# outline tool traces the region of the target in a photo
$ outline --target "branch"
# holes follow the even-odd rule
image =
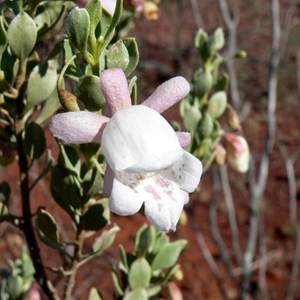
[[[267,136],[260,165],[258,177],[258,181],[254,182],[252,177],[250,189],[251,194],[250,205],[251,212],[249,234],[246,249],[244,256],[243,269],[243,279],[240,296],[240,299],[247,299],[251,273],[251,266],[257,241],[259,222],[259,210],[261,202],[261,198],[264,192],[269,172],[270,157],[273,147],[276,131],[276,117],[277,93],[278,72],[277,71],[280,59],[280,27],[279,4],[279,0],[272,0],[272,42],[271,57],[269,75],[268,97],[267,118]]]
[[[231,18],[228,7],[227,0],[219,0],[219,4],[222,15],[228,31],[228,55],[231,56],[235,54],[237,50],[237,26],[239,18],[238,7],[238,1],[234,2],[233,16]],[[230,90],[232,101],[233,107],[239,111],[241,103],[240,102],[240,98],[236,73],[233,59],[230,59],[226,62],[227,66],[230,80]]]

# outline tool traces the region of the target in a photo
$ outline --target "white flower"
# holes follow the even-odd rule
[[[175,230],[184,204],[188,198],[188,193],[193,192],[199,183],[202,172],[202,164],[198,159],[183,149],[190,141],[190,135],[186,133],[176,133],[169,124],[159,113],[163,111],[184,97],[189,91],[189,85],[183,77],[176,77],[164,83],[141,105],[131,106],[131,102],[126,77],[121,69],[110,69],[103,72],[101,79],[102,89],[112,115],[111,119],[89,112],[71,112],[57,115],[53,117],[50,127],[53,133],[67,143],[83,143],[95,141],[101,141],[104,155],[108,163],[104,183],[104,191],[109,197],[109,205],[111,210],[120,215],[130,215],[139,211],[144,203],[145,216],[156,226],[163,231]]]

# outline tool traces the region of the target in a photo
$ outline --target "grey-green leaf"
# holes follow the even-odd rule
[[[96,288],[92,288],[90,291],[88,298],[88,300],[102,300],[102,298]]]
[[[221,116],[224,112],[227,106],[227,97],[225,92],[221,91],[216,93],[210,98],[208,105],[208,112],[211,116],[213,118],[217,118]]]
[[[178,240],[178,241],[171,243],[163,245],[160,249],[158,253],[155,257],[153,261],[151,266],[153,271],[172,267],[176,262],[182,250],[186,247],[188,241],[184,240]]]
[[[120,68],[124,71],[126,70],[129,64],[129,53],[122,40],[119,40],[110,47],[106,55],[106,58],[107,68]]]
[[[88,13],[86,9],[82,8],[82,9],[75,7],[70,13],[67,18],[66,23],[66,28],[67,34],[72,44],[82,53],[86,51],[87,51],[87,46],[90,29],[90,18]]]
[[[133,290],[127,294],[126,295],[123,300],[147,300],[148,298],[147,293],[145,289],[135,289]]]
[[[55,61],[48,61],[48,65],[43,67],[37,66],[33,69],[30,75],[28,83],[27,104],[26,108],[29,109],[36,105],[38,105],[49,97],[56,87],[57,77],[57,72],[56,68],[57,66]]]
[[[13,53],[22,61],[30,54],[34,47],[36,42],[37,36],[37,29],[35,24],[32,18],[25,12],[22,12],[16,16],[12,21],[9,26],[8,31],[8,42],[10,46]]]
[[[101,234],[99,238],[96,239],[92,247],[94,253],[101,253],[105,250],[111,246],[115,239],[116,233],[121,229],[116,225],[109,230],[105,231]]]
[[[85,108],[89,110],[90,111],[96,111],[100,110],[103,106],[105,102],[105,99],[102,93],[102,91],[100,85],[100,79],[98,76],[92,75],[86,75],[82,77],[81,77],[78,83],[76,94],[79,100],[84,104]]]
[[[31,159],[36,159],[40,157],[43,153],[46,147],[46,140],[44,135],[44,131],[37,123],[31,122],[33,123],[29,123],[25,128],[25,131],[23,141],[23,146],[26,153]]]
[[[151,279],[151,275],[152,271],[150,266],[146,259],[142,257],[140,257],[133,262],[130,268],[129,273],[128,279],[131,287],[133,288],[131,289],[140,288],[146,288],[149,284]]]
[[[57,226],[55,221],[53,217],[50,213],[43,209],[40,209],[37,216],[36,223],[36,228],[39,236],[43,242],[47,245],[51,247],[58,248],[60,248],[58,233]]]
[[[82,220],[82,227],[84,230],[91,231],[96,231],[100,230],[106,226],[108,224],[109,220],[109,212],[108,205],[107,201],[103,200],[97,202],[90,206],[89,207]]]
[[[190,105],[185,108],[183,118],[184,124],[186,128],[187,129],[192,132],[193,132],[196,130],[198,122],[200,121],[201,117],[201,113],[199,109],[195,106],[190,106]]]
[[[136,38],[127,38],[123,39],[123,41],[124,44],[127,49],[129,56],[129,62],[126,69],[124,71],[127,77],[128,76],[135,70],[135,69],[139,61],[139,52],[136,40],[134,39]]]

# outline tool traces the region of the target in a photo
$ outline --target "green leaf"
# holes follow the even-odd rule
[[[81,208],[81,191],[78,185],[75,181],[74,176],[69,175],[68,171],[60,166],[57,166],[53,168],[51,176],[51,187],[50,185],[52,195],[55,200],[71,217],[76,225],[79,220],[78,220],[76,211]]]
[[[139,254],[144,255],[148,252],[150,252],[153,250],[153,246],[155,241],[156,233],[154,227],[150,226],[144,225],[139,230],[136,235],[135,242],[135,252]]]
[[[126,69],[124,71],[127,77],[128,76],[135,70],[139,61],[139,52],[136,40],[135,38],[127,38],[123,39],[123,41],[124,44],[127,49],[129,56],[129,62]]]
[[[28,83],[27,96],[27,104],[26,106],[27,110],[40,103],[47,99],[56,88],[57,77],[56,62],[54,61],[48,61],[48,65],[42,66],[36,66],[32,71],[30,75]]]
[[[8,42],[10,46],[13,53],[22,61],[30,54],[34,47],[36,42],[37,36],[37,29],[35,24],[31,17],[25,12],[22,12],[16,16],[12,21],[9,26],[8,31]]]
[[[213,77],[211,71],[210,71],[206,69],[201,69],[195,73],[194,78],[194,91],[196,96],[201,97],[206,93],[208,93],[212,87],[213,85]]]
[[[99,168],[92,168],[94,169],[90,169],[85,175],[83,179],[82,186],[85,199],[87,200],[89,199],[96,194],[100,194],[98,193],[102,192],[103,186],[103,178],[101,172],[97,169]]]
[[[36,223],[36,229],[39,236],[42,241],[47,245],[53,248],[59,249],[61,246],[59,242],[59,239],[57,227],[55,220],[51,214],[45,210],[44,209],[40,209],[37,216]]]
[[[31,159],[36,159],[40,157],[43,153],[46,147],[46,140],[44,134],[44,130],[36,123],[33,122],[28,124],[25,128],[25,130],[23,140],[23,146],[26,153]]]
[[[213,95],[209,100],[208,104],[208,108],[207,110],[211,117],[215,119],[219,117],[223,114],[226,109],[227,105],[227,96],[225,92],[221,91],[214,94]]]
[[[87,50],[88,39],[90,30],[90,18],[88,13],[86,9],[82,8],[82,9],[75,7],[70,13],[67,18],[66,23],[66,31],[69,38],[72,44],[82,53],[86,52]]]
[[[105,100],[104,96],[103,96],[100,84],[100,79],[98,76],[92,75],[85,75],[79,79],[78,85],[77,89],[76,94],[78,98],[84,105],[87,110],[92,111],[98,111],[104,106]]]
[[[70,43],[71,42],[67,39],[64,39],[63,42],[64,61],[64,65],[68,65],[68,66],[65,72],[65,75],[70,77],[73,79],[77,80],[78,77],[80,77],[76,63],[73,57],[75,53],[74,49]]]
[[[18,299],[22,296],[23,290],[23,284],[24,282],[21,276],[17,275],[10,277],[7,283],[7,291],[10,297],[9,299]]]
[[[204,44],[208,41],[208,37],[206,33],[201,29],[199,29],[196,34],[194,44],[195,42],[195,47],[200,50],[203,48]]]
[[[59,165],[69,171],[73,174],[78,177],[80,177],[81,162],[77,151],[73,146],[64,145],[66,146],[64,146],[60,144],[60,154],[58,160]]]
[[[116,234],[120,229],[118,226],[114,225],[110,230],[106,230],[102,233],[100,237],[96,239],[92,247],[94,253],[101,253],[105,250],[111,246],[115,239]]]
[[[152,270],[149,264],[145,258],[141,257],[134,261],[131,266],[129,272],[128,278],[130,285],[132,289],[139,288],[146,288],[149,284],[150,283]]]
[[[11,190],[9,184],[5,181],[4,181],[0,183],[0,200],[4,202],[7,205],[9,201],[10,197],[10,194]]]
[[[161,291],[162,287],[162,285],[161,284],[157,284],[147,288],[146,290],[147,294],[148,297],[152,297],[156,295]]]
[[[147,293],[145,289],[136,289],[126,294],[126,296],[122,299],[125,300],[148,300],[148,298]]]
[[[115,11],[106,33],[104,37],[105,45],[109,45],[108,44],[111,40],[116,27],[120,20],[122,15],[123,5],[123,0],[117,0]],[[102,30],[102,27],[101,28]]]
[[[211,53],[213,54],[220,50],[224,47],[225,43],[224,33],[222,28],[217,28],[214,33],[213,36],[211,36],[208,43],[210,45],[208,45],[210,52]]]
[[[106,226],[109,222],[109,213],[108,202],[106,198],[106,201],[104,200],[99,201],[89,207],[87,211],[84,215],[82,219],[82,228],[87,231],[96,231],[100,230]]]
[[[106,54],[106,60],[107,68],[121,68],[124,72],[127,68],[129,63],[129,53],[122,40],[118,41],[112,45],[110,47]]]
[[[101,20],[102,12],[101,2],[98,0],[91,0],[86,6],[85,8],[87,11],[90,17],[90,35],[95,35],[95,32],[96,28],[100,21]]]
[[[4,23],[4,16],[1,15],[0,18],[0,65],[1,63],[3,54],[7,47],[7,32]]]
[[[165,233],[157,231],[157,234],[155,242],[153,246],[153,253],[155,253],[155,254],[159,252],[162,247],[166,244],[169,244],[169,238]]]
[[[53,115],[61,106],[58,96],[57,91],[57,89],[54,89],[50,96],[47,98],[44,104],[40,114],[37,119],[36,121],[38,124],[42,124],[49,119],[49,118],[53,116]]]
[[[211,134],[213,130],[213,120],[209,113],[206,112],[202,118],[201,119],[198,126],[198,133],[203,136],[205,137],[209,137]]]
[[[160,249],[158,253],[155,257],[153,261],[151,266],[153,271],[172,267],[176,262],[177,261],[182,250],[186,247],[188,241],[184,240],[178,240],[178,241],[171,243],[163,245]]]
[[[88,298],[88,300],[102,300],[102,298],[99,293],[97,289],[96,288],[92,288],[90,291]]]
[[[195,106],[192,106],[190,105],[185,108],[183,117],[183,121],[186,128],[187,129],[191,132],[194,132],[196,129],[199,122],[201,118],[201,113],[199,109]]]
[[[113,271],[112,273],[112,277],[115,289],[119,296],[120,295],[122,296],[124,293],[121,287],[121,285],[118,278],[117,274]]]

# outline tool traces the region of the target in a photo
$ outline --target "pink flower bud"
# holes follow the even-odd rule
[[[179,287],[173,282],[170,282],[168,285],[170,297],[170,299],[175,300],[183,300],[183,296],[181,291]]]
[[[39,300],[43,299],[41,297],[40,289],[41,289],[39,285],[36,283],[34,283],[27,294],[25,298],[25,300]]]
[[[227,159],[230,166],[237,171],[241,173],[245,173],[248,171],[249,167],[250,153],[249,149],[248,144],[244,137],[235,134],[229,133],[228,133],[224,135],[225,141],[225,145],[227,152]]]

